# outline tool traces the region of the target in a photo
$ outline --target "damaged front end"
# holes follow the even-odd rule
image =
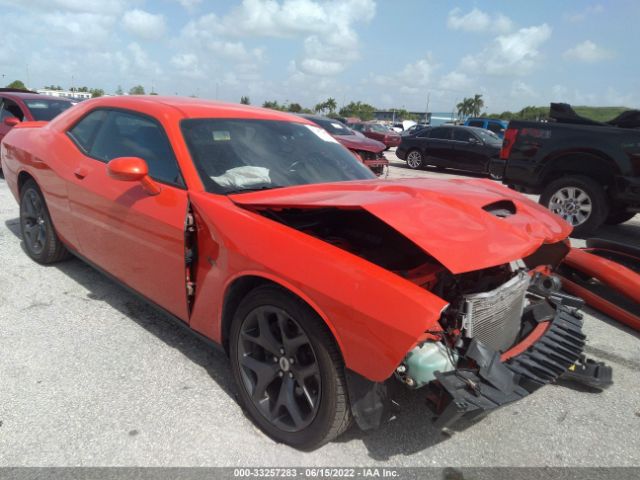
[[[544,385],[555,382],[560,378],[578,382],[595,389],[605,388],[612,383],[612,370],[602,363],[586,359],[582,353],[585,345],[585,336],[582,331],[582,300],[560,292],[560,281],[545,268],[529,269],[522,261],[507,265],[461,275],[442,274],[433,290],[450,302],[439,323],[441,329],[428,332],[434,337],[414,347],[396,369],[395,378],[407,387],[424,393],[427,405],[433,413],[436,428],[446,429],[462,418],[472,419],[504,405],[521,399]],[[368,390],[356,387],[352,400],[354,416],[361,429],[372,428],[389,416],[392,398],[377,384]],[[545,246],[548,250],[557,252],[560,246]],[[349,383],[355,383],[351,374]]]
[[[361,334],[366,328],[356,329],[352,320],[345,329],[360,340],[357,346],[365,345],[367,354],[380,353],[380,361],[393,359],[374,376],[368,366],[346,362],[348,388],[353,416],[361,429],[377,428],[391,413],[393,386],[404,387],[423,394],[440,428],[448,427],[460,419],[474,417],[524,397],[544,385],[569,376],[598,389],[611,383],[611,368],[584,358],[585,337],[582,331],[581,299],[560,293],[560,280],[552,273],[568,253],[569,227],[530,201],[489,184],[464,182],[452,183],[429,182],[428,188],[416,181],[323,186],[322,192],[308,186],[289,192],[256,193],[233,199],[240,205],[268,219],[333,246],[414,284],[407,291],[407,301],[415,301],[417,289],[430,294],[419,299],[431,308],[425,323],[417,323],[415,315],[403,317],[403,311],[386,312],[380,322],[388,333],[412,326],[412,338],[400,348],[393,338]],[[360,276],[358,286],[367,286],[366,277]],[[383,296],[381,292],[372,289],[371,294]],[[456,197],[449,190],[456,185]],[[360,311],[369,310],[360,304]]]
[[[448,428],[462,418],[473,419],[506,404],[519,400],[543,386],[568,376],[593,388],[603,388],[611,384],[611,369],[603,364],[585,359],[582,353],[585,345],[585,336],[582,332],[582,315],[579,310],[583,303],[580,299],[561,293],[558,278],[540,271],[530,270],[523,264],[514,263],[488,272],[477,272],[476,276],[484,276],[486,281],[498,282],[501,275],[507,280],[493,288],[479,292],[465,290],[464,279],[456,278],[453,284],[438,287],[454,291],[449,308],[443,313],[440,332],[433,332],[440,339],[422,343],[411,350],[396,370],[395,378],[407,386],[424,392],[428,406],[434,414],[435,426],[440,429]],[[468,285],[482,284],[476,279]]]

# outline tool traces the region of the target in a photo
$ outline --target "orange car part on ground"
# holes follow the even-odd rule
[[[582,273],[598,280],[633,301],[638,302],[640,298],[640,275],[618,263],[591,253],[591,249],[579,249],[573,248],[564,260],[564,264]],[[571,280],[563,276],[563,288],[572,294],[583,298],[589,305],[636,330],[640,330],[640,317],[626,310]]]

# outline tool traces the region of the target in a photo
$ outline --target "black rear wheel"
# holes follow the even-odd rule
[[[20,190],[20,223],[21,233],[26,252],[32,259],[41,264],[51,264],[68,258],[70,254],[59,238],[53,226],[42,192],[33,180],[28,180]]]
[[[347,428],[351,419],[346,389],[343,364],[339,351],[325,325],[311,309],[300,300],[277,286],[268,285],[259,287],[248,294],[237,311],[232,324],[230,336],[230,354],[233,373],[238,387],[240,400],[252,418],[264,432],[276,440],[301,449],[315,448],[333,439]]]

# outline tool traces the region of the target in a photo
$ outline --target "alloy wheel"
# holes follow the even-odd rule
[[[43,201],[35,190],[30,189],[25,192],[25,196],[23,199],[21,220],[24,234],[24,239],[30,251],[37,255],[44,250],[47,237],[47,223],[45,217],[45,213]]]
[[[593,208],[593,204],[591,198],[585,191],[580,188],[574,187],[563,187],[552,195],[549,201],[549,210],[558,215],[574,227],[581,225],[586,222],[591,215]]]
[[[422,157],[421,153],[415,150],[410,152],[407,156],[407,163],[410,168],[415,169],[420,168],[422,164]]]
[[[245,318],[240,328],[237,354],[243,386],[249,395],[254,406],[272,425],[285,432],[298,432],[310,425],[316,416],[320,404],[321,388],[320,370],[315,353],[308,337],[298,323],[283,309],[273,306],[261,306],[251,311]]]

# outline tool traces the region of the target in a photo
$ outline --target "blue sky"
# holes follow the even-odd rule
[[[34,88],[52,84],[98,87],[112,93],[120,85],[126,90],[137,83],[162,94],[181,94],[235,101],[247,94],[255,105],[271,99],[310,106],[332,95],[339,104],[359,99],[381,108],[398,107],[423,111],[429,95],[431,111],[449,111],[462,97],[482,93],[489,111],[494,112],[557,101],[579,104],[640,106],[640,62],[637,57],[639,1],[474,1],[470,2],[363,0],[245,0],[239,1],[175,0],[0,0],[0,18],[5,26],[0,54],[0,71],[4,83],[20,78]]]

